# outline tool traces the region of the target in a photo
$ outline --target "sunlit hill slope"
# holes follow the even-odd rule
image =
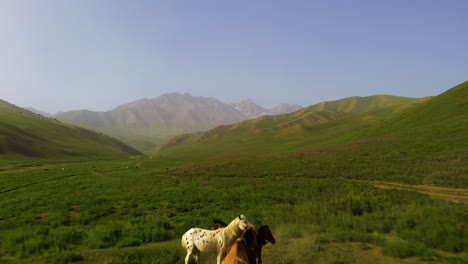
[[[54,120],[40,116],[22,108],[17,107],[5,101],[0,100],[0,156],[5,157],[40,157],[63,156],[99,156],[140,155],[141,153],[133,148],[111,137],[76,126],[63,124]]]
[[[301,141],[296,136],[296,142],[309,142],[312,147],[287,144],[286,139],[279,137],[282,141],[278,143],[288,147],[289,152],[281,153],[273,151],[267,152],[262,149],[275,150],[276,141],[256,141],[256,145],[252,144],[250,153],[241,141],[230,141],[231,148],[216,150],[228,144],[222,134],[216,136],[221,143],[217,144],[214,138],[207,140],[209,147],[202,148],[198,143],[182,145],[164,152],[168,155],[190,156],[192,148],[204,151],[197,157],[207,162],[181,168],[177,171],[183,175],[192,175],[240,177],[245,174],[251,177],[259,177],[292,175],[302,178],[345,178],[355,180],[372,180],[464,188],[468,188],[468,179],[466,175],[468,151],[468,82],[465,82],[433,98],[421,99],[404,104],[340,118],[305,128],[300,134],[305,138]],[[332,132],[336,138],[336,144],[325,144],[334,140],[329,138]],[[234,159],[223,159],[230,154]],[[252,157],[259,153],[264,155]],[[218,155],[217,161],[214,152]],[[345,134],[340,137],[339,133]]]
[[[313,147],[345,142],[353,140],[352,135],[373,123],[378,119],[398,113],[428,100],[429,98],[419,99],[385,95],[378,95],[366,97],[351,97],[336,101],[319,103],[289,114],[270,116],[262,116],[253,120],[246,121],[233,125],[223,126],[204,132],[183,135],[175,137],[155,149],[152,153],[163,153],[178,156],[188,156],[192,153],[197,153],[199,157],[239,156],[253,154],[267,154],[273,152],[291,151]]]

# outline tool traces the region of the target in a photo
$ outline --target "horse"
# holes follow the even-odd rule
[[[266,245],[269,242],[273,244],[275,244],[276,241],[272,233],[267,225],[264,225],[259,229],[257,239],[257,244],[256,251],[257,249],[256,255],[258,259],[258,264],[262,264],[261,254],[262,248],[262,246]]]
[[[233,242],[242,235],[243,231],[253,226],[246,218],[244,215],[240,215],[234,219],[225,227],[214,230],[210,230],[198,228],[190,228],[182,237],[181,242],[183,247],[187,250],[187,254],[185,258],[185,264],[188,264],[190,257],[193,256],[198,264],[198,254],[201,253],[217,252],[217,264],[221,264],[221,260],[225,257],[228,249]]]
[[[257,264],[262,264],[262,260],[261,255],[262,247],[268,243],[269,242],[273,244],[275,244],[276,241],[271,231],[267,225],[265,225],[259,228],[258,235],[256,236],[257,240],[257,247],[255,247],[255,255],[258,260]],[[212,230],[216,230],[216,229],[221,227],[225,227],[227,224],[222,221],[218,219],[213,219]]]
[[[242,235],[242,236],[233,243],[229,249],[225,259],[223,260],[221,264],[256,264],[256,254],[255,250],[257,247],[257,233],[255,228],[248,228]]]

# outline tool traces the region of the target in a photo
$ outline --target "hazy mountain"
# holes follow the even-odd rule
[[[251,99],[247,99],[240,102],[231,104],[234,108],[240,112],[246,119],[254,119],[263,115],[276,115],[285,114],[297,111],[303,108],[302,106],[294,104],[281,104],[274,107],[270,109],[267,109],[257,104]]]
[[[98,112],[86,110],[79,110],[59,113],[53,116],[64,122],[82,126],[114,136],[142,150],[150,149],[164,139],[179,134],[191,132],[207,130],[222,124],[231,124],[239,122],[246,119],[241,113],[231,106],[213,98],[192,96],[188,94],[169,93],[153,99],[143,99],[119,106],[112,110],[104,112]]]
[[[247,99],[240,102],[231,104],[231,105],[245,117],[245,119],[253,119],[265,114],[268,110],[257,104],[252,100],[251,99]]]
[[[33,157],[68,156],[106,156],[129,155],[140,155],[141,153],[129,146],[111,137],[97,133],[93,131],[79,127],[60,123],[9,103],[0,99],[0,156],[13,158],[22,156]]]
[[[42,116],[50,118],[52,117],[52,114],[50,114],[46,112],[41,111],[31,107],[24,107],[24,109],[28,110],[36,114],[42,115]]]
[[[279,114],[286,113],[296,110],[299,106],[288,105],[284,104],[270,110],[263,108],[251,100],[245,100],[239,103],[230,105],[213,98],[194,96],[189,94],[169,93],[153,99],[143,99],[119,106],[112,110],[104,112],[100,112],[85,110],[77,110],[57,113],[53,117],[63,122],[81,126],[111,135],[142,151],[150,150],[165,140],[173,136],[182,134],[208,130],[220,125],[233,124],[265,114]]]

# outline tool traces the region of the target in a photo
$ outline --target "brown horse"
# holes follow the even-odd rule
[[[262,264],[262,260],[261,255],[262,247],[268,243],[269,242],[273,244],[275,244],[276,241],[271,231],[267,225],[265,225],[260,228],[256,237],[257,243],[256,242],[257,245],[254,249],[255,259],[258,260],[251,263],[257,264],[255,263]],[[213,219],[213,223],[211,227],[212,230],[215,230],[219,228],[225,227],[227,224],[224,222],[218,219]]]
[[[256,264],[256,257],[257,239],[258,235],[254,228],[248,228],[243,234],[243,235],[234,242],[229,249],[227,254],[225,258],[221,264]]]

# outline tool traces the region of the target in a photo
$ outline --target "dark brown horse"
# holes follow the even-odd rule
[[[258,261],[257,262],[258,264],[262,264],[261,254],[262,248],[262,246],[266,245],[269,242],[273,244],[275,244],[276,241],[272,233],[267,225],[264,225],[259,229],[257,239],[257,257]]]
[[[260,227],[256,236],[257,241],[257,245],[254,249],[255,253],[255,257],[257,260],[257,262],[252,262],[255,263],[262,264],[262,260],[261,255],[262,247],[268,243],[269,242],[273,244],[275,244],[276,241],[271,231],[267,225],[263,225],[265,226]],[[215,230],[226,226],[228,225],[224,222],[218,219],[213,219],[213,223],[210,230]]]

